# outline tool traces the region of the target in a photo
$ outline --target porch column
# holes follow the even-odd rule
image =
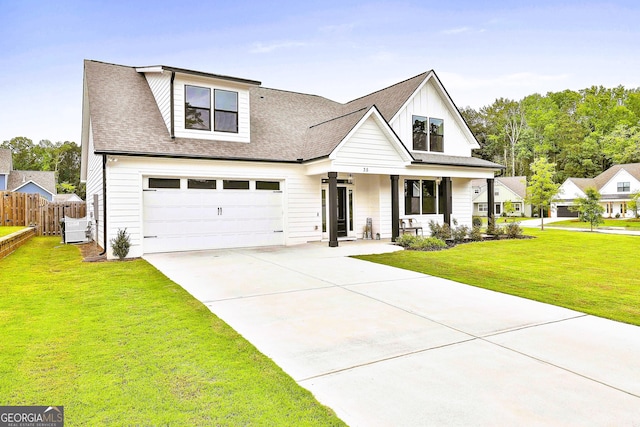
[[[487,209],[488,227],[495,226],[495,222],[494,205],[495,204],[494,197],[494,179],[487,179]]]
[[[445,187],[443,188],[444,206],[444,222],[451,226],[452,204],[452,181],[450,177],[443,177],[441,184]]]
[[[398,187],[399,175],[390,175],[391,185],[391,213],[392,219],[392,241],[395,241],[399,236],[399,200]]]
[[[337,204],[338,200],[337,183],[337,172],[328,172],[328,186],[329,224],[329,247],[338,247],[337,228],[337,218],[338,208]]]

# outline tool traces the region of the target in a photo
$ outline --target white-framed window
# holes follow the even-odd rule
[[[630,182],[618,182],[617,185],[617,191],[620,192],[630,192]]]
[[[189,85],[185,85],[185,128],[190,129],[207,131],[211,131],[213,122],[213,130],[217,132],[238,133],[238,92],[218,89],[213,89],[213,117],[212,114],[212,88]]]
[[[488,204],[486,203],[479,203],[478,206],[478,212],[487,212],[488,210]]]

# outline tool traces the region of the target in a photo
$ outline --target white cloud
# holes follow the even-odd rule
[[[283,42],[275,42],[268,44],[264,44],[259,42],[254,44],[253,48],[248,51],[251,53],[269,53],[281,49],[288,49],[292,48],[308,46],[308,43],[304,42],[296,41],[285,41]]]
[[[441,34],[450,35],[459,34],[469,32],[472,30],[470,27],[460,27],[444,30],[441,31]]]

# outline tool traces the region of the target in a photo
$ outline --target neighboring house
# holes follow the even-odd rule
[[[630,194],[640,190],[640,162],[631,164],[622,164],[613,166],[594,178],[569,178],[562,184],[556,197],[551,205],[551,217],[578,217],[578,212],[572,212],[569,208],[573,205],[576,198],[586,198],[585,190],[590,187],[595,188],[601,195],[600,204],[605,208],[603,216],[612,218],[617,216],[626,217],[631,217],[635,214],[627,208],[627,204],[630,200]]]
[[[24,193],[34,193],[39,194],[51,202],[56,194],[56,184],[55,173],[51,171],[27,171],[13,170],[11,149],[0,149],[0,191],[10,191]]]
[[[74,193],[69,193],[71,194],[59,194],[55,195],[53,200],[55,203],[76,202],[81,202],[83,201],[79,196]]]
[[[503,166],[470,156],[479,145],[433,70],[344,104],[318,96],[261,87],[258,81],[163,66],[132,67],[85,60],[84,83],[81,179],[87,183],[87,200],[97,200],[97,240],[101,247],[125,227],[132,241],[130,257],[156,252],[290,244],[326,240],[330,246],[338,246],[338,239],[362,238],[369,217],[372,222],[372,233],[386,239],[398,236],[400,218],[413,218],[426,224],[431,220],[472,225],[472,179],[491,179]]]
[[[505,202],[510,201],[515,211],[511,216],[523,216],[530,217],[532,213],[530,204],[526,203],[526,187],[527,185],[526,176],[518,176],[514,177],[497,177],[494,181],[494,214],[499,217],[505,213]],[[486,180],[472,180],[473,198],[473,216],[487,216],[488,209],[487,194],[487,184]]]

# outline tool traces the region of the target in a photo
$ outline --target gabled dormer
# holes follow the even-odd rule
[[[256,81],[165,66],[137,67],[136,72],[143,73],[153,94],[168,131],[172,137],[248,143],[250,139],[250,89],[262,84]]]
[[[442,154],[452,156],[470,157],[472,149],[480,148],[478,143],[453,102],[439,80],[435,72],[429,71],[424,77],[414,92],[391,119],[390,124],[410,152],[415,155],[426,154]]]

